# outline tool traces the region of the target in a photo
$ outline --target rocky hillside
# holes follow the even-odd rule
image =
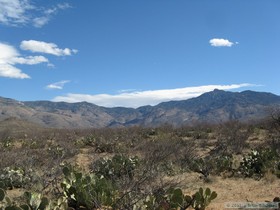
[[[211,92],[203,94],[201,96],[187,100],[177,101],[173,101],[161,103],[155,106],[144,106],[136,109],[119,107],[113,108],[108,108],[99,106],[85,102],[76,103],[56,102],[44,101],[22,102],[10,99],[0,97],[0,121],[10,118],[15,118],[48,127],[65,128],[112,127],[117,126],[130,126],[134,125],[153,126],[157,126],[166,123],[172,124],[176,126],[187,124],[191,124],[199,122],[216,123],[224,122],[230,120],[250,121],[265,118],[273,106],[280,106],[280,96],[269,93],[249,91],[237,92],[231,92],[219,90],[215,90]]]

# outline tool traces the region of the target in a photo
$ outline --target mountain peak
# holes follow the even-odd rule
[[[211,98],[217,98],[215,99],[221,98],[225,98],[231,95],[236,94],[232,92],[231,92],[218,89],[214,89],[213,91],[207,92],[198,97],[199,99],[199,97],[204,98],[208,99],[207,100]]]
[[[131,108],[117,107],[111,108],[101,107],[90,103],[84,102],[75,103],[59,102],[42,101],[24,102],[24,105],[17,101],[12,99],[0,98],[0,121],[13,117],[26,121],[49,127],[64,128],[79,128],[121,126],[158,126],[167,123],[175,126],[190,125],[197,122],[210,123],[219,123],[231,120],[249,121],[252,120],[262,119],[268,115],[267,111],[271,107],[276,105],[280,106],[280,97],[271,93],[256,92],[252,91],[233,92],[216,89],[212,91],[203,94],[198,97],[186,100],[165,102],[154,106],[146,106],[135,109]]]
[[[223,90],[219,89],[215,89],[211,92],[226,92]]]

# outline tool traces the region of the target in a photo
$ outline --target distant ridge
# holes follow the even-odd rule
[[[103,127],[140,126],[157,126],[167,123],[175,126],[188,125],[196,123],[219,123],[231,120],[239,120],[244,122],[262,119],[269,115],[269,110],[275,106],[280,106],[280,96],[271,93],[250,91],[236,92],[232,92],[214,89],[216,90],[203,94],[198,97],[186,100],[164,102],[154,106],[144,106],[136,109],[123,107],[109,108],[99,106],[86,102],[73,103],[42,101],[37,101],[21,102],[11,99],[0,97],[0,121],[10,118],[14,118],[36,124],[41,126],[59,128],[86,128],[93,127],[98,128]]]

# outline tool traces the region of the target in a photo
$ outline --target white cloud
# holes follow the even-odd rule
[[[57,14],[60,10],[64,10],[72,7],[67,3],[61,3],[49,8],[36,7],[34,4],[31,4],[31,0],[0,0],[0,23],[7,25],[15,26],[27,24],[32,24],[36,27],[41,27],[48,23],[53,16]]]
[[[226,39],[219,38],[216,38],[212,39],[208,42],[212,45],[210,46],[217,47],[232,47],[230,46],[234,45],[234,43]]]
[[[46,62],[47,63],[49,63],[48,59],[43,56],[29,56],[27,57],[15,57],[10,60],[13,62],[15,63],[13,64],[22,64],[33,65]]]
[[[19,56],[19,54],[15,48],[7,44],[1,43],[0,41],[0,64],[7,63],[9,63],[11,59],[12,59]]]
[[[119,90],[116,92],[121,93],[128,93],[135,92],[138,90],[134,89],[122,89],[124,90]]]
[[[72,52],[75,54],[79,53],[78,52],[78,50],[76,49],[72,49]]]
[[[61,3],[57,5],[57,8],[63,10],[68,9],[73,7],[68,3]]]
[[[48,67],[55,67],[46,57],[40,55],[36,56],[26,56],[24,57],[20,55],[16,48],[10,45],[0,42],[0,77],[5,77],[23,79],[30,78],[30,76],[22,72],[21,69],[17,68],[16,65],[34,65],[42,63],[46,63]],[[56,44],[31,40],[29,41],[22,41],[20,47],[24,50],[29,50],[33,52],[47,53],[59,56],[67,55],[71,55],[73,53],[77,53],[77,50],[72,50],[68,48],[62,49],[58,48]]]
[[[27,41],[25,40],[21,42],[20,48],[23,50],[28,50],[33,52],[50,54],[58,56],[69,56],[69,55],[77,53],[77,50],[73,49],[73,50],[68,48],[62,49],[58,48],[57,44],[44,42],[43,41],[29,40]]]
[[[30,76],[24,73],[14,65],[18,64],[33,65],[46,62],[47,63],[48,63],[48,59],[43,56],[37,56],[21,57],[17,50],[12,46],[8,45],[9,44],[0,43],[0,77],[4,77],[22,79],[30,78]]]
[[[58,96],[53,99],[53,101],[63,101],[72,103],[75,102],[80,102],[85,101],[96,104],[101,106],[110,107],[115,107],[119,106],[126,107],[134,107],[134,108],[146,105],[155,105],[162,102],[173,100],[183,100],[191,98],[196,97],[206,92],[212,91],[213,89],[228,90],[237,89],[242,87],[255,86],[251,84],[246,83],[242,84],[222,85],[210,85],[194,87],[189,87],[173,89],[156,90],[142,91],[128,92],[120,93],[115,95],[105,94],[90,95],[86,94],[76,94],[70,93],[65,96]]]
[[[39,17],[35,17],[33,20],[33,24],[34,26],[39,28],[45,25],[50,21],[53,16],[53,15],[57,14],[59,10],[64,10],[72,7],[67,3],[62,3],[64,4],[57,4],[57,5],[53,7],[48,9],[44,9],[43,15]]]
[[[29,0],[0,0],[0,23],[2,23],[8,25],[15,25],[22,24],[26,23],[29,19],[27,12],[32,9],[33,9],[33,7],[30,3]]]
[[[19,79],[26,79],[30,78],[30,76],[24,73],[19,69],[13,66],[14,65],[4,64],[0,64],[0,77],[16,78]]]
[[[37,17],[33,19],[33,25],[38,28],[40,28],[45,25],[50,21],[50,18],[46,16],[41,16],[43,17]]]
[[[63,89],[63,88],[65,84],[71,82],[68,80],[65,80],[61,81],[47,85],[46,88],[49,89]]]

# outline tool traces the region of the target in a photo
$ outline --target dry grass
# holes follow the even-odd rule
[[[16,164],[17,166],[32,167],[45,171],[48,171],[55,167],[59,168],[59,164],[64,161],[78,166],[83,170],[88,172],[92,163],[100,158],[111,157],[115,154],[124,153],[132,156],[137,155],[149,163],[157,164],[175,162],[184,161],[184,168],[192,158],[209,156],[209,152],[216,148],[222,141],[227,144],[226,139],[227,135],[232,135],[232,138],[227,138],[231,141],[238,137],[247,128],[239,125],[242,130],[236,130],[235,133],[221,133],[230,130],[211,127],[211,132],[207,132],[203,131],[201,136],[198,130],[191,128],[184,128],[176,129],[172,128],[156,129],[133,128],[111,129],[79,130],[57,130],[53,129],[48,131],[29,132],[27,137],[25,132],[17,132],[15,137],[11,131],[5,131],[2,136],[2,142],[11,136],[13,144],[10,148],[0,148],[1,156],[0,167],[4,167]],[[280,179],[270,172],[266,173],[264,177],[258,181],[250,178],[230,177],[231,174],[222,173],[220,176],[216,175],[210,175],[207,182],[201,178],[199,173],[191,172],[184,170],[188,172],[181,172],[171,176],[164,175],[164,171],[157,175],[161,178],[164,177],[164,181],[176,183],[183,189],[185,193],[191,195],[201,187],[205,188],[208,187],[213,191],[217,192],[218,196],[207,209],[212,210],[224,209],[225,202],[257,202],[272,201],[274,197],[280,196]],[[249,137],[245,140],[239,141],[239,145],[238,150],[242,147],[242,154],[238,151],[235,155],[234,147],[230,148],[234,158],[233,168],[238,168],[240,162],[243,154],[254,148],[267,145],[268,130],[258,128],[245,134]],[[100,152],[95,149],[108,144],[109,143],[113,145],[110,151]],[[8,192],[11,197],[17,197],[23,190],[14,189]],[[50,152],[49,148],[58,148],[62,148],[64,152],[63,155],[57,154],[55,150]],[[82,141],[85,137],[89,137],[94,140],[89,144]],[[234,145],[233,141],[228,145]],[[16,158],[20,155],[20,159]]]
[[[173,177],[171,178],[178,181],[186,194],[192,195],[201,187],[205,188],[208,187],[212,190],[217,192],[218,196],[211,204],[207,209],[210,210],[217,210],[224,209],[224,204],[227,202],[259,202],[272,201],[275,196],[280,194],[280,180],[273,175],[272,174],[273,178],[268,180],[265,178],[259,181],[252,179],[246,178],[229,178],[225,179],[219,176],[211,176],[210,179],[211,181],[207,183],[202,179],[200,178],[199,174],[191,172],[182,174]],[[171,179],[170,177],[166,179]]]

